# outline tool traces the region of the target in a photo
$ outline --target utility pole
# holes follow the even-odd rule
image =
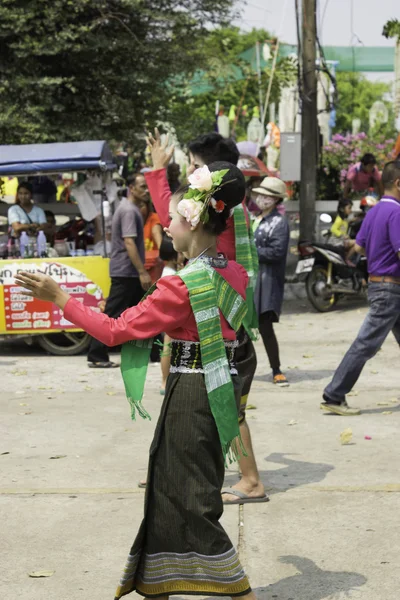
[[[315,204],[317,192],[318,138],[317,111],[317,88],[316,65],[316,0],[302,0],[302,126],[301,180],[300,187],[300,239],[304,241],[313,239],[315,232]]]

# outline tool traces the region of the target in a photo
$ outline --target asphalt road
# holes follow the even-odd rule
[[[399,567],[400,533],[400,480],[398,462],[400,449],[399,350],[393,339],[388,339],[380,352],[367,366],[350,401],[364,409],[360,417],[325,416],[319,409],[321,392],[356,333],[367,310],[362,302],[345,303],[336,312],[326,315],[313,313],[301,297],[289,303],[277,329],[283,365],[292,385],[287,389],[274,389],[261,343],[257,344],[259,367],[249,402],[255,407],[247,413],[260,470],[272,500],[268,504],[227,507],[223,517],[224,525],[235,542],[259,600],[341,600],[347,598],[367,600],[398,600],[400,583]],[[112,600],[119,576],[143,514],[143,493],[136,484],[146,474],[147,454],[162,398],[159,394],[160,374],[158,365],[150,366],[144,403],[153,416],[152,422],[131,422],[119,370],[103,371],[87,369],[85,357],[56,358],[22,343],[0,344],[0,515],[1,521],[0,596],[22,600]],[[340,445],[340,433],[350,426],[353,435],[351,445]],[[236,469],[227,471],[226,485],[237,481]],[[52,573],[49,577],[33,578],[28,574],[39,571]]]

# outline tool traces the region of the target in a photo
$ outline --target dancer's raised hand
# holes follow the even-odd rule
[[[150,148],[152,159],[154,169],[162,169],[167,167],[173,155],[175,149],[174,145],[169,146],[169,136],[167,135],[164,143],[162,143],[160,134],[158,129],[156,127],[153,134],[149,133],[146,139],[147,143]]]

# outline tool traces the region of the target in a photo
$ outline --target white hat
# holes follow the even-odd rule
[[[281,198],[285,198],[287,194],[286,184],[283,181],[276,177],[265,177],[258,188],[252,189],[252,193],[256,193],[268,196]]]

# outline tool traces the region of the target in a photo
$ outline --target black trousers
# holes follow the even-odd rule
[[[280,364],[279,347],[272,323],[277,320],[275,313],[271,311],[267,311],[259,316],[259,329],[268,357],[272,371],[276,371],[280,369]]]
[[[139,278],[115,277],[111,279],[111,287],[109,296],[107,299],[104,313],[110,317],[117,318],[127,309],[138,304],[144,295],[144,291],[141,286]],[[92,338],[88,353],[87,360],[90,362],[109,362],[109,348],[99,341],[94,338]]]

